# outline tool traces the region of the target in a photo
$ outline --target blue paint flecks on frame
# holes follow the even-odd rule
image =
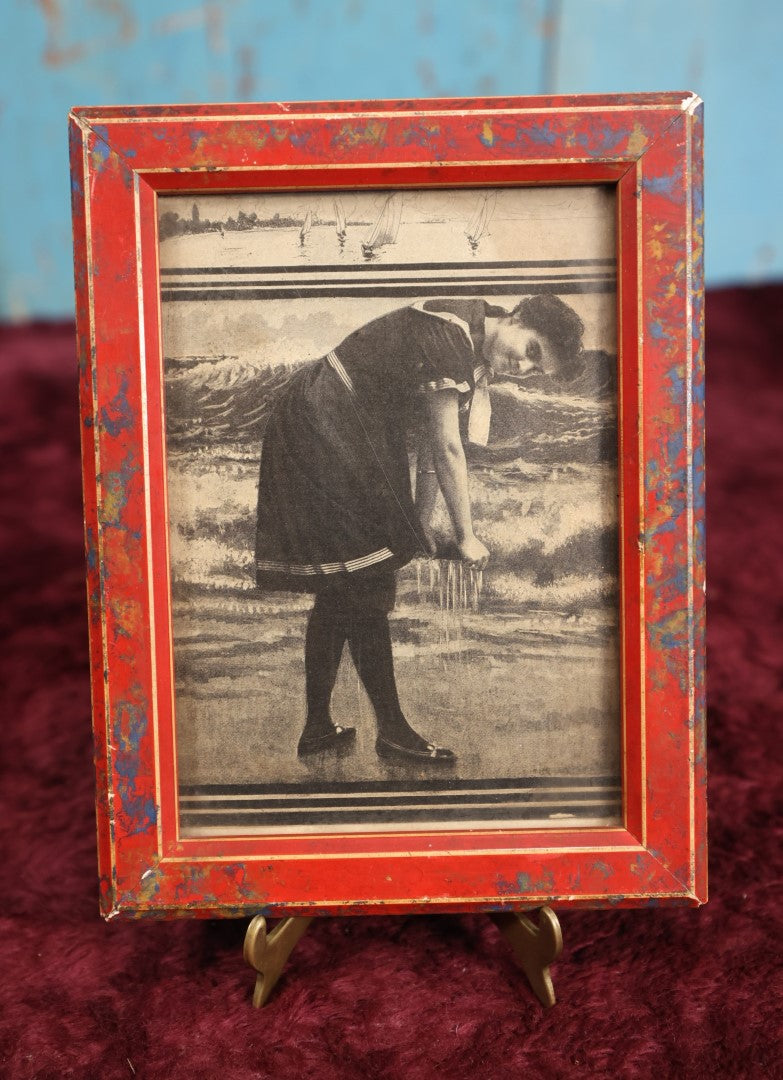
[[[113,527],[123,529],[127,528],[122,519],[128,500],[130,483],[141,467],[133,458],[129,450],[119,469],[115,470],[109,470],[98,477],[99,490],[101,494],[99,506],[99,516],[101,527],[107,528]]]
[[[111,150],[108,143],[99,138],[94,141],[92,148],[93,157],[99,161],[101,166],[105,165],[111,155]]]
[[[545,121],[530,128],[524,129],[524,133],[533,144],[546,145],[554,145],[558,139],[558,135],[552,130],[552,125],[550,121]]]
[[[131,835],[154,828],[157,821],[157,807],[151,798],[136,791],[140,768],[142,743],[148,733],[148,713],[143,704],[135,701],[123,701],[114,706],[111,733],[112,738],[111,755],[112,766],[117,778],[116,788],[118,801],[114,811],[124,817],[124,833]]]
[[[96,539],[94,531],[92,527],[88,527],[86,531],[85,542],[86,558],[86,562],[88,570],[92,571],[96,568],[98,560]]]
[[[703,502],[704,496],[703,484],[705,469],[705,460],[704,449],[702,445],[698,445],[693,449],[692,462],[692,473],[694,478],[695,488],[694,497],[699,503]]]
[[[648,326],[648,330],[651,337],[655,340],[671,340],[671,335],[667,333],[660,321],[652,321]]]
[[[134,418],[133,412],[127,396],[128,390],[128,378],[124,374],[121,379],[120,388],[110,403],[101,410],[100,421],[102,429],[113,438],[123,431],[129,429],[133,426]]]
[[[554,889],[554,878],[551,872],[547,871],[540,878],[534,879],[528,872],[518,872],[514,880],[509,880],[499,876],[496,883],[498,896],[550,895]]]
[[[190,144],[191,150],[195,151],[199,148],[200,144],[208,138],[206,130],[195,128],[188,128],[187,133]]]
[[[686,389],[684,373],[678,365],[674,365],[667,373],[667,378],[671,387],[671,396],[675,403],[682,406],[685,402],[685,391]]]
[[[112,151],[108,128],[106,125],[94,124],[91,128],[99,140],[102,145],[100,149],[97,145],[94,149],[99,153],[105,163]],[[134,149],[124,148],[121,153],[125,157],[136,157],[136,152]]]
[[[685,451],[685,432],[680,430],[672,430],[666,443],[666,456],[671,466],[673,466]],[[684,399],[679,398],[680,402]]]
[[[589,134],[583,133],[577,136],[577,143],[593,157],[598,157],[602,154],[612,150],[628,138],[628,132],[623,130],[616,130],[603,125],[599,130],[593,129]]]
[[[646,543],[648,544],[657,537],[667,533],[675,532],[678,527],[678,523],[676,516],[672,516],[656,526],[655,528],[646,531]]]
[[[693,213],[696,218],[701,218],[704,212],[704,189],[703,184],[697,183],[693,185],[692,195]]]
[[[497,885],[498,895],[523,895],[532,891],[532,880],[530,874],[523,872],[519,872],[514,881],[510,881],[501,877],[498,878]]]
[[[682,170],[678,167],[670,174],[661,177],[643,176],[643,189],[650,194],[662,195],[675,202],[675,195],[678,199],[682,199]]]
[[[412,124],[404,133],[403,141],[403,145],[416,145],[424,147],[429,145],[433,136],[437,136],[439,132],[439,127],[430,128],[423,124],[419,125]]]
[[[302,148],[306,146],[311,137],[311,132],[304,132],[300,133],[292,132],[289,137],[290,144],[298,149]]]
[[[135,783],[139,766],[139,754],[141,743],[148,731],[148,719],[147,710],[134,701],[121,701],[115,705],[113,712],[112,737],[115,749],[123,753],[122,766],[115,765],[119,773],[130,783]]]

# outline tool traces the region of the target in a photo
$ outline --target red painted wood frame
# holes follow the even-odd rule
[[[706,819],[704,729],[703,293],[702,106],[692,93],[621,96],[74,109],[70,119],[74,230],[101,901],[104,915],[248,915],[523,909],[542,904],[591,906],[702,903],[706,898]],[[440,828],[419,832],[184,839],[178,835],[156,201],[159,192],[581,184],[617,185],[623,785],[624,824],[616,828],[478,829]]]

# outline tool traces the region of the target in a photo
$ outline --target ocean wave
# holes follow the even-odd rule
[[[554,464],[609,461],[616,455],[615,403],[611,391],[611,358],[601,353],[601,364],[595,363],[592,381],[583,379],[581,386],[558,387],[551,379],[537,376],[521,385],[500,381],[490,387],[491,417],[488,446],[467,448],[473,462],[495,464],[526,456],[533,461],[549,461]],[[167,436],[172,451],[209,451],[226,456],[245,456],[251,447],[259,447],[276,395],[297,367],[286,364],[269,365],[259,358],[228,356],[210,357],[176,357],[165,360]]]

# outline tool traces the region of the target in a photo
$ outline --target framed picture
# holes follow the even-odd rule
[[[703,622],[704,600],[701,104],[693,94],[594,97],[74,109],[70,126],[101,898],[104,915],[223,915],[515,910],[542,905],[699,904],[706,899]]]

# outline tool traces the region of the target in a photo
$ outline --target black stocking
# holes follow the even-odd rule
[[[347,628],[348,643],[353,661],[376,715],[379,735],[399,745],[418,750],[427,742],[411,728],[402,711],[397,692],[388,619],[386,613],[374,611],[353,611],[349,617]]]
[[[305,640],[305,674],[307,709],[305,732],[306,737],[318,737],[331,731],[330,703],[347,634],[344,613],[323,594],[319,594],[309,617]]]

